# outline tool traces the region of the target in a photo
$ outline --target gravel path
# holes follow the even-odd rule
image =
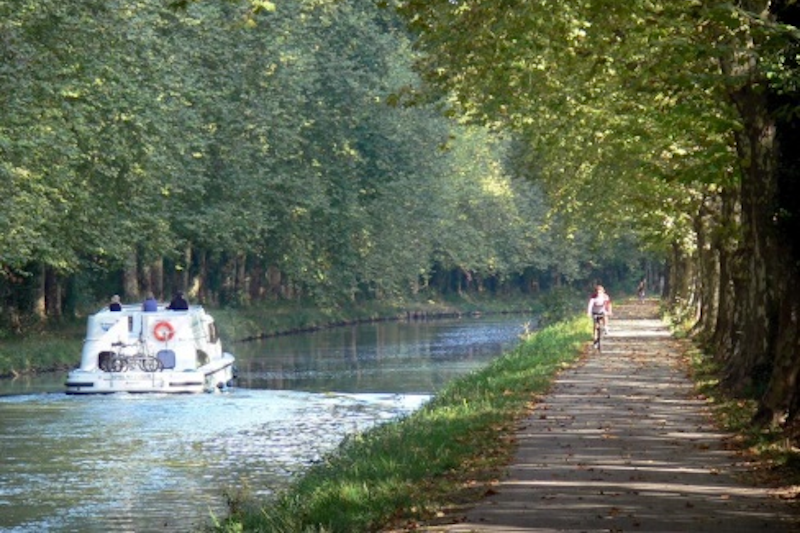
[[[429,527],[426,531],[463,532],[800,532],[796,511],[787,503],[770,496],[767,489],[750,487],[736,477],[746,467],[725,445],[725,436],[714,428],[703,400],[696,397],[679,359],[681,350],[663,323],[653,316],[654,304],[620,306],[600,355],[592,350],[582,363],[562,373],[549,393],[517,432],[519,450],[506,475],[478,505],[458,518],[461,523]],[[636,318],[649,312],[651,318]]]

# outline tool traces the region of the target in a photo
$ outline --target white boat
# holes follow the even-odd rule
[[[211,392],[231,386],[235,372],[233,355],[223,351],[214,319],[200,305],[191,305],[188,310],[169,310],[160,303],[156,312],[144,312],[140,305],[123,305],[121,311],[102,310],[88,318],[87,332],[82,351],[80,366],[69,372],[66,381],[66,394],[91,394],[120,392],[143,393],[186,393]]]

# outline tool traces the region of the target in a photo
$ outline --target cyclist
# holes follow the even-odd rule
[[[594,293],[589,300],[587,308],[587,315],[594,321],[599,319],[606,335],[608,333],[608,317],[612,315],[612,306],[611,299],[602,285],[597,285]],[[595,348],[597,343],[595,338]]]

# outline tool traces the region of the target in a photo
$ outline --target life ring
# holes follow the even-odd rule
[[[170,340],[174,337],[175,331],[174,327],[170,323],[166,321],[160,321],[154,325],[153,330],[153,336],[159,341],[164,342]]]

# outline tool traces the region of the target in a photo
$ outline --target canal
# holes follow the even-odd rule
[[[338,445],[343,437],[415,410],[451,380],[480,368],[515,345],[530,319],[517,315],[415,322],[385,322],[346,327],[227,346],[236,356],[240,374],[237,386],[223,393],[203,395],[150,395],[68,396],[63,393],[64,375],[0,382],[0,530],[7,532],[99,532],[194,531],[225,511],[225,494],[242,490],[266,498]]]

